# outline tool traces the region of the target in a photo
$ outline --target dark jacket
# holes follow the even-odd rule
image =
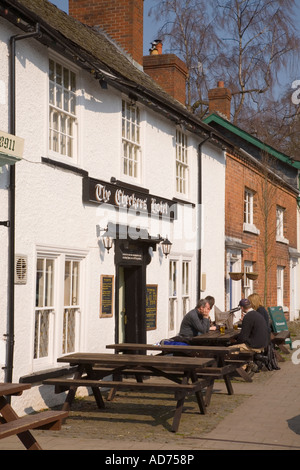
[[[237,339],[237,343],[246,343],[250,347],[257,349],[262,349],[266,347],[269,343],[270,335],[266,322],[264,318],[261,314],[254,310],[249,310],[246,314],[244,318],[243,318],[241,331]]]
[[[264,318],[266,322],[269,332],[271,332],[271,328],[270,319],[269,315],[267,311],[263,306],[259,306],[256,311],[260,313]]]
[[[196,336],[200,334],[207,333],[210,327],[210,322],[208,318],[203,317],[203,315],[195,308],[186,314],[183,319],[180,327],[179,336],[190,337]]]

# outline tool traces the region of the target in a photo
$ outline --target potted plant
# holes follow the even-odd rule
[[[246,275],[248,279],[252,280],[256,280],[258,277],[258,273],[254,272],[247,272]]]
[[[232,280],[237,281],[241,280],[244,274],[243,272],[229,272],[229,275]]]

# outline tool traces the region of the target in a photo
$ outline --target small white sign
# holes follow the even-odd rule
[[[7,156],[11,156],[16,158],[18,159],[22,158],[24,147],[24,139],[21,138],[10,134],[8,134],[0,130],[0,154],[3,154]]]

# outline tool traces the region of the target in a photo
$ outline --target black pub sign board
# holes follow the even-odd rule
[[[172,220],[176,219],[176,214],[177,202],[149,194],[148,190],[123,185],[118,182],[114,183],[110,183],[88,177],[83,177],[83,202],[87,203],[102,204],[107,204],[115,207],[134,211],[141,214],[147,214],[154,217],[165,218]]]

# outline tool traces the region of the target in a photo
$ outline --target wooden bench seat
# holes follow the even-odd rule
[[[60,430],[62,421],[64,419],[68,416],[68,412],[62,411],[54,411],[50,410],[17,418],[11,421],[0,424],[0,439],[8,437],[13,435],[17,435],[29,430],[34,429]]]
[[[88,387],[92,388],[96,387],[103,388],[114,388],[118,389],[123,388],[132,388],[151,391],[160,390],[168,392],[175,392],[179,391],[188,392],[194,392],[206,387],[208,382],[205,380],[190,384],[174,383],[149,383],[126,381],[108,381],[104,380],[98,381],[92,380],[84,377],[79,379],[64,379],[60,378],[54,379],[47,379],[42,383],[46,385],[55,385],[55,393],[61,393],[68,390],[71,387]]]
[[[105,406],[101,394],[100,388],[111,389],[110,393],[121,389],[126,390],[133,390],[155,392],[159,391],[164,393],[173,391],[176,402],[177,400],[172,427],[172,431],[177,432],[185,399],[189,394],[195,394],[198,402],[199,409],[202,414],[206,414],[206,408],[209,403],[214,381],[214,379],[210,377],[201,379],[194,383],[187,384],[183,383],[162,382],[162,383],[147,382],[119,381],[115,380],[111,381],[101,380],[99,381],[86,378],[72,379],[46,379],[43,383],[47,385],[55,385],[55,393],[77,388],[81,386],[97,389],[100,396],[97,403],[100,408],[104,408]],[[206,400],[202,395],[202,390],[207,387],[207,391]]]

